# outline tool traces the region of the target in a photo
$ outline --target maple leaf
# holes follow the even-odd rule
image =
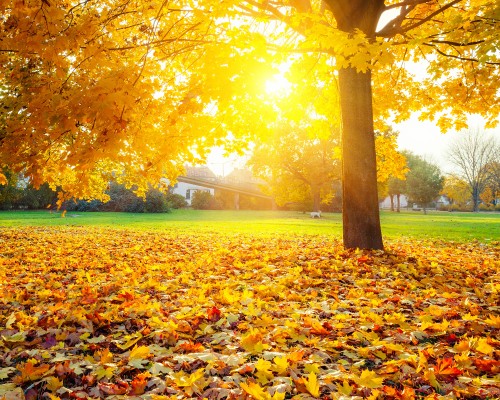
[[[264,338],[261,332],[257,329],[252,328],[247,334],[243,336],[240,342],[241,347],[242,347],[247,351],[251,353],[259,353],[268,348],[269,348],[269,345],[262,343]]]
[[[191,374],[186,374],[183,370],[173,374],[173,378],[174,382],[177,386],[182,388],[190,395],[193,393],[197,393],[205,387],[207,383],[203,378],[205,373],[204,368],[201,368]]]
[[[42,364],[37,367],[38,361],[34,359],[30,359],[25,363],[18,365],[17,368],[21,373],[21,375],[14,378],[13,381],[17,383],[22,383],[31,381],[35,381],[39,379],[45,375],[50,369],[50,365],[46,364]]]
[[[360,386],[361,386],[374,389],[377,388],[382,387],[383,385],[384,378],[380,377],[376,374],[376,372],[368,370],[363,370],[360,376],[356,376],[352,379]]]
[[[308,377],[307,381],[305,382],[305,386],[307,390],[313,397],[318,398],[319,396],[319,383],[317,379],[315,372],[311,372]]]
[[[121,395],[126,394],[129,390],[129,385],[127,382],[123,381],[120,380],[115,383],[99,382],[98,386],[99,390],[106,394],[113,395]]]
[[[247,393],[252,396],[253,399],[258,400],[284,400],[286,394],[276,391],[272,397],[267,391],[266,391],[256,383],[250,381],[249,383],[241,382],[240,387]]]
[[[462,371],[457,368],[453,366],[454,362],[453,358],[444,358],[437,361],[436,365],[434,367],[434,371],[437,376],[443,378],[447,380],[453,379],[453,378],[462,374]]]
[[[288,371],[289,365],[288,360],[286,356],[281,356],[283,357],[275,357],[273,360],[274,364],[273,369],[274,370],[280,375],[284,374]]]
[[[140,395],[144,393],[145,391],[146,386],[148,382],[148,378],[151,377],[151,374],[147,372],[143,373],[141,373],[135,376],[133,380],[132,380],[130,384],[131,388],[129,394],[134,395]]]
[[[490,355],[489,354],[493,353],[494,349],[488,342],[488,339],[484,338],[479,338],[473,347],[474,349],[484,354]]]

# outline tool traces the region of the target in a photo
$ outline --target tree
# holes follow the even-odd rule
[[[262,189],[273,197],[278,205],[283,205],[290,202],[311,203],[313,211],[319,211],[321,202],[332,194],[332,184],[340,178],[339,162],[335,158],[335,150],[337,146],[337,140],[334,134],[316,135],[311,130],[311,126],[300,126],[290,121],[284,122],[276,128],[271,140],[256,145],[249,163],[257,176],[265,180],[268,184]]]
[[[405,193],[406,189],[406,180],[398,179],[400,178],[390,177],[388,183],[388,193],[390,197],[391,205],[391,211],[394,211],[394,196],[396,196],[397,202],[396,211],[400,213],[400,199],[401,195]]]
[[[391,202],[391,210],[394,211],[393,196],[397,195],[397,210],[399,213],[400,207],[400,194],[402,193],[396,183],[401,182],[401,186],[405,186],[404,180],[408,170],[406,160],[404,155],[396,150],[397,146],[396,142],[398,133],[388,128],[384,133],[380,133],[376,134],[375,142],[377,167],[377,180],[379,187],[379,194],[383,194],[382,199],[389,195]]]
[[[500,146],[493,136],[485,136],[485,133],[479,130],[468,130],[463,132],[460,139],[452,144],[448,152],[450,161],[454,164],[457,169],[457,176],[467,183],[473,202],[473,212],[479,211],[480,195],[486,188],[490,174],[487,166],[500,158]]]
[[[455,204],[462,208],[465,207],[471,198],[467,183],[455,175],[452,174],[445,177],[443,188],[441,193],[449,199],[451,204]]]
[[[383,248],[378,208],[374,125],[393,114],[398,121],[408,117],[412,110],[420,110],[423,118],[437,118],[441,128],[464,127],[468,112],[482,113],[492,123],[500,111],[498,83],[498,3],[490,0],[405,0],[398,2],[375,0],[368,2],[360,0],[290,1],[193,2],[180,0],[170,2],[109,0],[92,2],[30,0],[23,2],[4,0],[0,6],[2,36],[0,46],[2,104],[0,160],[17,172],[24,170],[36,185],[46,181],[59,185],[68,196],[98,196],[113,176],[129,186],[136,182],[144,191],[148,183],[165,176],[174,180],[184,162],[202,160],[208,146],[227,142],[227,133],[238,140],[266,133],[275,111],[256,89],[278,60],[283,60],[290,54],[326,69],[323,88],[338,87],[341,99],[323,107],[342,108],[342,159],[344,242],[346,247]],[[428,78],[419,83],[401,64],[422,60],[428,61]],[[383,26],[377,26],[382,15],[392,11],[400,11]]]
[[[426,206],[430,203],[436,200],[443,187],[444,179],[438,166],[427,161],[421,157],[408,152],[405,153],[408,164],[409,171],[406,178],[406,193],[411,201],[417,203],[423,207],[424,213],[426,213]]]
[[[488,176],[487,181],[487,188],[490,188],[492,193],[493,199],[493,204],[497,205],[498,200],[496,199],[500,198],[500,154],[497,158],[497,160],[487,164],[486,168]]]
[[[445,2],[404,0],[399,2],[348,0],[258,2],[247,0],[243,7],[249,15],[259,14],[275,21],[280,21],[303,39],[284,46],[275,41],[274,46],[278,48],[288,47],[288,51],[326,53],[335,60],[332,64],[338,71],[338,83],[343,126],[342,136],[343,188],[343,217],[344,243],[346,247],[383,248],[378,209],[374,132],[374,120],[389,116],[390,109],[397,110],[397,120],[407,118],[411,110],[421,110],[423,118],[437,118],[444,131],[453,126],[464,127],[467,112],[476,112],[487,116],[493,125],[499,110],[498,73],[499,55],[493,50],[498,44],[499,34],[498,3],[487,0],[475,1],[450,0]],[[407,71],[400,67],[404,62],[423,60],[429,63],[429,78],[418,84]],[[398,10],[398,14],[383,26],[378,26],[382,13]]]

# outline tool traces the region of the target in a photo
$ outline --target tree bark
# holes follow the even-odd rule
[[[343,129],[342,130],[342,167],[343,189],[343,235],[344,247],[349,248],[383,249],[383,245],[380,224],[376,171],[375,143],[373,121],[373,115],[371,81],[371,71],[359,72],[353,67],[339,69],[339,83]],[[368,38],[374,38],[377,23],[384,8],[384,0],[324,0],[334,15],[340,30],[353,34],[357,28],[365,33]]]
[[[361,73],[350,67],[339,70],[339,84],[343,127],[342,142],[343,211],[343,239],[345,248],[383,249],[379,210],[377,187],[375,146],[373,119],[371,80],[371,71]]]
[[[321,195],[319,187],[315,186],[312,187],[313,205],[313,211],[315,212],[319,212],[320,210],[321,199]]]
[[[395,196],[397,196],[397,211],[399,214],[400,210],[400,195],[399,193]]]
[[[394,195],[390,194],[389,196],[390,198],[391,207],[390,205],[391,212],[392,210],[394,213]]]

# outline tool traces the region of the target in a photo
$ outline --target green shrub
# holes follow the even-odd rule
[[[208,210],[221,209],[220,205],[211,193],[207,191],[198,190],[194,193],[192,198],[191,205],[193,209],[204,210]]]
[[[169,208],[176,209],[184,208],[188,206],[188,204],[186,200],[182,195],[178,194],[169,193],[166,195],[166,199],[169,206]]]
[[[145,207],[145,211],[149,213],[163,213],[170,212],[170,208],[167,200],[167,196],[163,193],[158,190],[154,189],[150,189],[146,194]]]

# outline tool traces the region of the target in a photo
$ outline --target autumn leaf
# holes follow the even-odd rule
[[[307,382],[305,382],[305,386],[307,390],[313,397],[318,398],[319,396],[319,383],[317,379],[315,372],[311,372],[308,377]]]
[[[280,393],[276,391],[273,396],[272,396],[255,382],[248,382],[250,383],[240,382],[240,386],[247,394],[251,395],[253,399],[258,400],[284,400],[286,393]]]
[[[384,378],[380,377],[376,374],[376,372],[368,370],[363,370],[360,376],[356,376],[352,379],[360,386],[375,389],[383,386],[382,384],[384,380]]]
[[[256,329],[251,329],[247,334],[243,336],[240,342],[241,346],[247,351],[251,353],[259,353],[268,348],[270,346],[262,342],[264,338],[260,330]]]
[[[41,364],[37,366],[38,361],[34,359],[30,359],[25,363],[18,365],[17,368],[21,373],[21,375],[14,378],[14,382],[18,383],[22,383],[31,381],[35,381],[39,379],[45,375],[50,369],[50,365],[46,364]]]
[[[493,353],[494,349],[488,342],[489,341],[485,338],[482,338],[478,339],[474,346],[474,349],[484,354],[488,355]]]

